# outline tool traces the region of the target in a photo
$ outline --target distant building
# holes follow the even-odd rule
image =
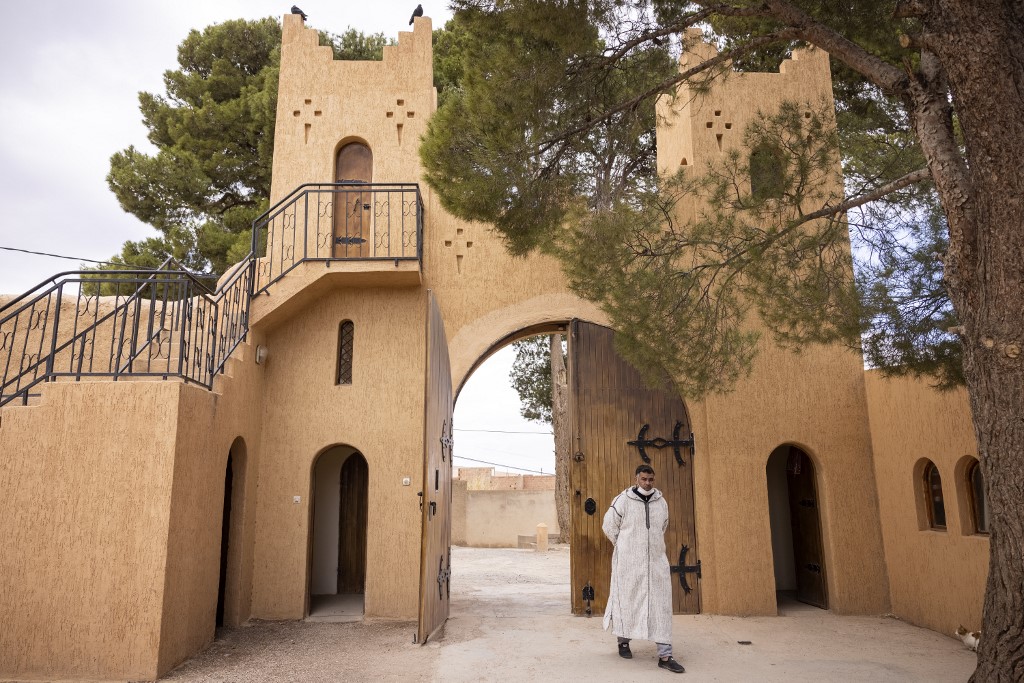
[[[494,475],[494,468],[478,467],[455,467],[454,480],[465,482],[467,490],[555,490],[555,475],[520,474],[506,474]]]

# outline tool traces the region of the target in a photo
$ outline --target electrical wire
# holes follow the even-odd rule
[[[460,459],[472,462],[485,464],[511,469],[540,474],[551,474],[543,472],[543,470],[536,470],[524,468],[498,463],[474,459],[455,455],[454,459]]]
[[[94,263],[104,265],[117,265],[126,266],[129,264],[122,264],[106,261],[101,261],[92,259],[68,256],[30,250],[5,246],[0,246],[0,249],[4,250],[24,253],[34,255],[44,256],[69,260]],[[156,270],[155,268],[144,266],[137,266],[132,269]]]
[[[524,434],[547,435],[551,435],[554,433],[549,431],[545,432],[525,431],[515,431],[480,429],[466,429],[454,428],[454,431],[471,432],[497,433],[506,434]]]
[[[80,257],[75,257],[6,246],[0,246],[0,250],[19,252],[32,255],[36,255],[96,264],[117,266],[129,270],[136,270],[159,271],[157,267],[97,260]],[[213,278],[218,276],[214,273],[190,273],[193,277],[200,278]]]

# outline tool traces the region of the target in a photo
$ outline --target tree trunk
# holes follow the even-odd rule
[[[559,542],[567,543],[570,537],[569,488],[569,473],[570,427],[568,411],[568,395],[567,374],[562,352],[562,335],[550,335],[550,344],[552,400],[552,420],[555,454],[555,504],[560,533]]]
[[[972,682],[1024,682],[1024,355],[1024,176],[1021,169],[1024,158],[1024,6],[1014,0],[930,0],[921,18],[928,47],[936,54],[949,80],[967,154],[966,182],[953,189],[943,183],[944,167],[929,153],[927,140],[922,140],[950,225],[950,244],[945,274],[948,291],[961,321],[966,377],[991,515],[990,560],[977,669]]]

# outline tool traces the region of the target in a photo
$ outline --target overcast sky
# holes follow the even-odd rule
[[[279,17],[290,10],[291,3],[260,0],[99,0],[95,2],[44,0],[33,3],[4,3],[6,31],[0,46],[0,246],[52,253],[86,259],[104,260],[119,252],[123,242],[155,235],[155,231],[122,211],[105,183],[110,155],[131,145],[149,149],[138,108],[138,91],[163,93],[162,73],[176,66],[176,47],[191,29],[238,18]],[[474,428],[513,431],[547,431],[546,427],[519,420],[517,396],[507,387],[511,353],[507,351],[480,367],[466,387],[456,413],[456,454],[553,472],[551,436],[460,431]],[[350,26],[367,33],[381,32],[392,38],[405,29],[418,0],[385,0],[314,2],[302,0],[299,4],[309,17],[308,26],[340,34]],[[34,256],[0,249],[0,294],[19,294],[60,271],[79,269],[80,261]],[[438,29],[452,16],[445,2],[426,2],[423,8]]]

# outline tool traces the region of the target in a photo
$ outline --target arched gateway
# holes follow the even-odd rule
[[[449,614],[452,400],[473,366],[509,334],[570,322],[572,611],[600,613],[606,596],[611,547],[600,532],[600,516],[646,456],[656,468],[673,515],[668,534],[675,612],[776,615],[776,574],[770,508],[784,498],[767,484],[765,458],[782,443],[813,455],[813,498],[801,488],[796,501],[814,500],[821,569],[818,593],[839,613],[878,614],[898,610],[889,589],[916,607],[933,610],[931,597],[951,574],[919,568],[916,557],[965,528],[948,487],[947,530],[915,536],[914,497],[905,499],[901,483],[918,480],[900,469],[907,459],[928,458],[942,472],[943,484],[957,480],[952,438],[918,454],[904,440],[904,414],[886,403],[895,395],[875,379],[866,381],[861,356],[841,347],[807,347],[800,355],[774,346],[765,334],[754,370],[727,393],[684,402],[667,387],[647,388],[614,353],[602,311],[570,292],[557,262],[545,255],[512,258],[486,226],[451,218],[423,182],[417,146],[437,105],[432,73],[432,25],[427,17],[384,49],[383,61],[335,61],[317,32],[291,14],[283,22],[271,209],[253,224],[254,255],[225,277],[216,296],[160,302],[148,294],[113,303],[88,297],[55,306],[54,318],[27,303],[0,329],[0,367],[35,368],[16,376],[0,399],[39,398],[40,405],[3,407],[0,491],[12,504],[0,530],[9,538],[12,570],[0,577],[13,619],[0,631],[0,650],[15,656],[0,677],[155,679],[213,639],[220,594],[224,622],[306,618],[310,595],[360,594],[364,617],[418,621],[409,637],[424,643]],[[777,73],[737,73],[699,93],[682,90],[657,102],[658,169],[689,173],[741,148],[744,131],[760,111],[776,110],[786,99],[818,108],[832,99],[828,55],[797,49]],[[107,376],[125,381],[45,382],[39,372],[84,373],[84,353],[123,336],[124,358],[116,350]],[[882,544],[882,519],[890,520],[889,566],[931,583],[890,580]],[[948,433],[953,422],[932,417],[922,439]],[[921,415],[915,388],[891,404]],[[80,559],[47,574],[57,548]],[[45,364],[24,356],[24,349],[50,347]],[[933,402],[930,415],[969,415]],[[71,652],[57,671],[48,652]],[[75,339],[70,347],[56,330],[57,318]],[[185,327],[157,328],[161,320],[186,320]],[[122,615],[114,636],[104,615]],[[137,374],[173,381],[130,381]],[[960,443],[956,459],[971,451],[972,445]],[[21,475],[59,470],[61,477]],[[712,45],[691,46],[706,58]],[[37,329],[53,332],[42,345]]]
[[[769,615],[777,611],[763,454],[790,438],[829,456],[820,483],[835,510],[859,510],[859,515],[820,513],[829,604],[845,612],[883,612],[887,598],[881,560],[881,539],[872,483],[864,478],[858,460],[870,450],[860,357],[842,349],[818,348],[796,355],[764,343],[758,366],[732,393],[685,404],[670,386],[646,388],[636,372],[616,355],[604,313],[569,291],[557,261],[542,255],[513,259],[487,227],[450,217],[420,180],[418,146],[436,102],[432,81],[431,24],[424,17],[375,63],[338,62],[297,16],[286,16],[284,25],[273,178],[273,208],[259,228],[257,243],[267,242],[266,256],[258,264],[251,319],[255,342],[270,348],[262,438],[275,476],[261,480],[254,588],[253,617],[296,618],[303,616],[305,543],[293,536],[311,532],[302,522],[291,523],[292,471],[302,472],[302,460],[289,454],[318,452],[333,442],[358,443],[369,467],[365,615],[419,619],[416,640],[425,642],[448,615],[452,425],[452,399],[470,372],[495,347],[525,333],[563,324],[569,329],[572,425],[571,508],[572,612],[601,613],[607,596],[611,548],[599,527],[611,498],[631,483],[636,465],[651,460],[673,515],[668,534],[676,611]],[[694,169],[741,144],[742,132],[759,110],[777,107],[785,98],[817,103],[831,96],[828,58],[819,51],[798,51],[778,73],[740,74],[699,96],[686,92],[659,102],[658,164],[666,172],[675,172],[683,158]],[[357,218],[362,233],[339,231],[338,206]],[[343,320],[354,330],[343,349],[334,349]],[[336,382],[340,357],[351,365],[351,382]],[[358,172],[337,171],[350,157],[366,166]],[[356,236],[360,250],[342,250]],[[340,184],[309,185],[343,177]]]

